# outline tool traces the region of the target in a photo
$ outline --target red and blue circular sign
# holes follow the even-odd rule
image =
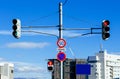
[[[66,60],[66,54],[65,53],[60,51],[57,55],[57,60],[59,60],[61,62]]]

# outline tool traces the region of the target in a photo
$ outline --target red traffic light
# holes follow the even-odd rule
[[[107,20],[104,20],[103,22],[103,26],[107,26],[106,27],[111,23]]]
[[[53,66],[53,61],[49,60],[47,64],[47,68],[49,71],[53,71],[54,67]]]
[[[109,20],[103,20],[102,25],[102,39],[105,40],[109,38],[110,36],[110,31],[109,33],[110,29],[109,24],[110,24]]]
[[[50,61],[48,63],[49,67],[51,65],[53,65],[53,63],[54,62]]]

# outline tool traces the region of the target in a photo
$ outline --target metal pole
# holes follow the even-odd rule
[[[59,3],[59,39],[63,38],[62,27],[62,3]],[[61,79],[63,79],[63,62],[62,61],[60,62],[61,66],[60,69],[61,67],[61,73],[60,76],[61,74]]]
[[[63,79],[63,61],[61,61],[61,79]]]
[[[59,3],[59,38],[63,38],[62,31],[62,3]]]

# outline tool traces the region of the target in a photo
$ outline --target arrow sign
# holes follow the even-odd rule
[[[61,62],[65,60],[66,60],[66,54],[65,53],[60,51],[57,55],[57,60],[59,60]]]

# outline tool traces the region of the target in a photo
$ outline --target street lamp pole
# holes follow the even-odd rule
[[[63,28],[62,22],[63,24],[62,18],[63,20],[62,16],[63,18],[62,13],[62,3],[60,1],[59,6],[59,39],[62,39],[63,37],[62,26]],[[63,61],[60,61],[61,66],[60,64],[61,72],[60,70],[61,75],[60,73],[61,79],[63,79]],[[61,51],[61,50],[60,49],[60,51]]]
[[[62,14],[62,3],[59,3],[59,39],[63,38],[63,36],[62,29],[63,25],[62,22],[63,24],[62,17],[63,17]]]

